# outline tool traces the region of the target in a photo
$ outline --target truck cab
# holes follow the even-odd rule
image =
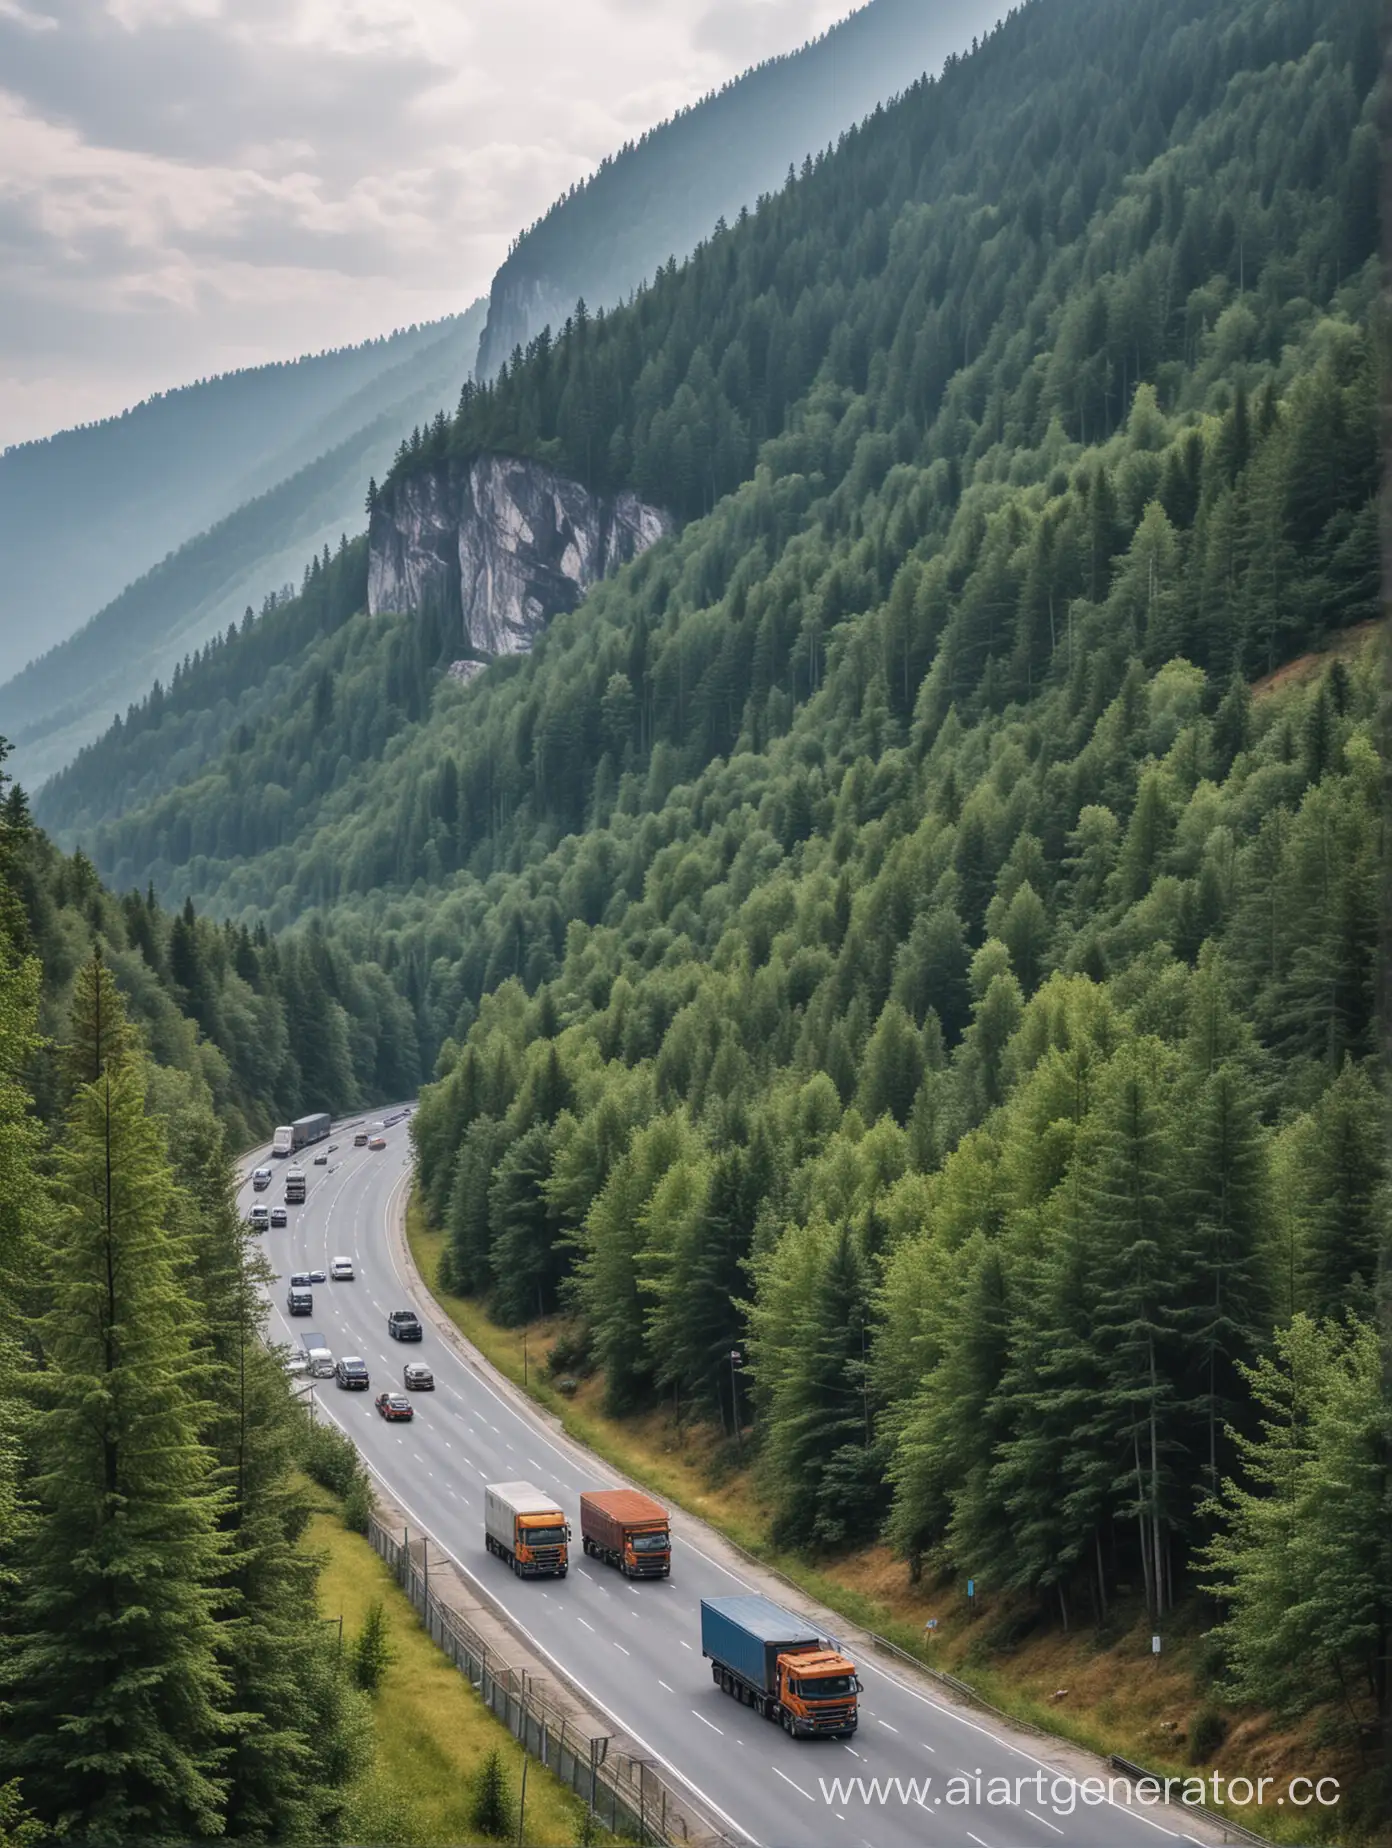
[[[776,1695],[784,1716],[784,1730],[797,1736],[853,1731],[857,1723],[857,1695],[862,1687],[852,1662],[832,1649],[812,1652],[779,1655]]]
[[[249,1222],[254,1230],[261,1231],[269,1229],[270,1221],[270,1207],[264,1203],[256,1203],[252,1207],[249,1214]]]
[[[287,1170],[285,1178],[285,1200],[287,1204],[302,1204],[306,1197],[306,1178],[303,1168],[297,1166]]]

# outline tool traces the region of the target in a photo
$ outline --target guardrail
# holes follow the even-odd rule
[[[369,1519],[368,1538],[420,1615],[429,1636],[526,1750],[582,1798],[600,1823],[615,1833],[664,1848],[684,1848],[695,1842],[721,1844],[727,1838],[714,1831],[692,1832],[686,1817],[689,1801],[675,1793],[649,1761],[614,1749],[608,1736],[587,1737],[538,1691],[530,1673],[503,1662],[466,1620],[431,1591],[427,1567],[373,1515]]]

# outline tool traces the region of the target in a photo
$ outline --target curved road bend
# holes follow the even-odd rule
[[[674,1510],[672,1576],[635,1585],[579,1553],[579,1500],[581,1489],[613,1483],[606,1466],[555,1435],[529,1407],[495,1390],[427,1327],[423,1342],[404,1347],[386,1335],[387,1312],[413,1304],[387,1238],[388,1217],[411,1173],[408,1123],[387,1128],[385,1153],[352,1147],[352,1129],[336,1131],[328,1168],[312,1165],[313,1148],[300,1155],[309,1181],[305,1206],[289,1208],[290,1226],[264,1234],[266,1252],[280,1277],[348,1255],[357,1269],[354,1282],[317,1285],[309,1321],[285,1316],[283,1284],[271,1292],[270,1338],[293,1343],[307,1326],[322,1332],[335,1355],[359,1354],[372,1372],[369,1393],[341,1392],[321,1381],[317,1402],[352,1438],[397,1502],[506,1610],[514,1624],[624,1732],[719,1817],[732,1836],[770,1848],[1162,1848],[1165,1841],[1218,1842],[1221,1835],[1181,1810],[1051,1805],[1050,1780],[1077,1771],[1079,1760],[1063,1745],[1007,1731],[993,1719],[953,1707],[853,1649],[864,1685],[860,1728],[853,1741],[794,1740],[720,1692],[699,1649],[699,1599],[755,1587],[704,1549],[701,1527]],[[556,1493],[577,1534],[566,1580],[519,1581],[483,1548],[483,1488],[487,1482],[520,1478]],[[436,1393],[414,1396],[417,1417],[407,1426],[386,1424],[372,1405],[377,1390],[400,1387],[404,1362],[417,1357],[431,1364]],[[949,1781],[961,1776],[1009,1779],[1018,1803],[949,1805]],[[249,1159],[239,1202],[282,1203],[284,1164],[277,1163],[270,1191],[254,1196],[249,1175],[264,1153]],[[904,1780],[880,1795],[844,1780]],[[1044,1771],[1043,1803],[1035,1780]]]

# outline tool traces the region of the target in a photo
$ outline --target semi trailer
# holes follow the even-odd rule
[[[642,1492],[628,1489],[583,1492],[579,1508],[583,1552],[621,1570],[626,1577],[668,1577],[671,1555],[668,1511],[659,1503]]]
[[[516,1576],[567,1575],[570,1528],[555,1499],[523,1481],[485,1485],[486,1550],[508,1562]]]
[[[700,1600],[702,1654],[711,1660],[714,1682],[723,1690],[796,1736],[830,1735],[846,1739],[858,1726],[857,1697],[861,1687],[854,1664],[804,1620],[761,1596],[745,1594]]]
[[[331,1128],[331,1118],[328,1113],[320,1112],[305,1116],[288,1125],[278,1126],[275,1131],[272,1149],[273,1156],[285,1157],[310,1144],[327,1138]]]

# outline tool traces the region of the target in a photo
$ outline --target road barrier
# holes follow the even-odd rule
[[[531,1674],[504,1663],[460,1613],[450,1608],[432,1591],[426,1566],[372,1514],[367,1536],[419,1614],[430,1637],[531,1756],[539,1761],[586,1802],[598,1821],[615,1833],[667,1848],[723,1843],[728,1839],[712,1829],[693,1830],[689,1822],[690,1801],[673,1791],[650,1761],[614,1749],[608,1736],[589,1737],[540,1693]]]

